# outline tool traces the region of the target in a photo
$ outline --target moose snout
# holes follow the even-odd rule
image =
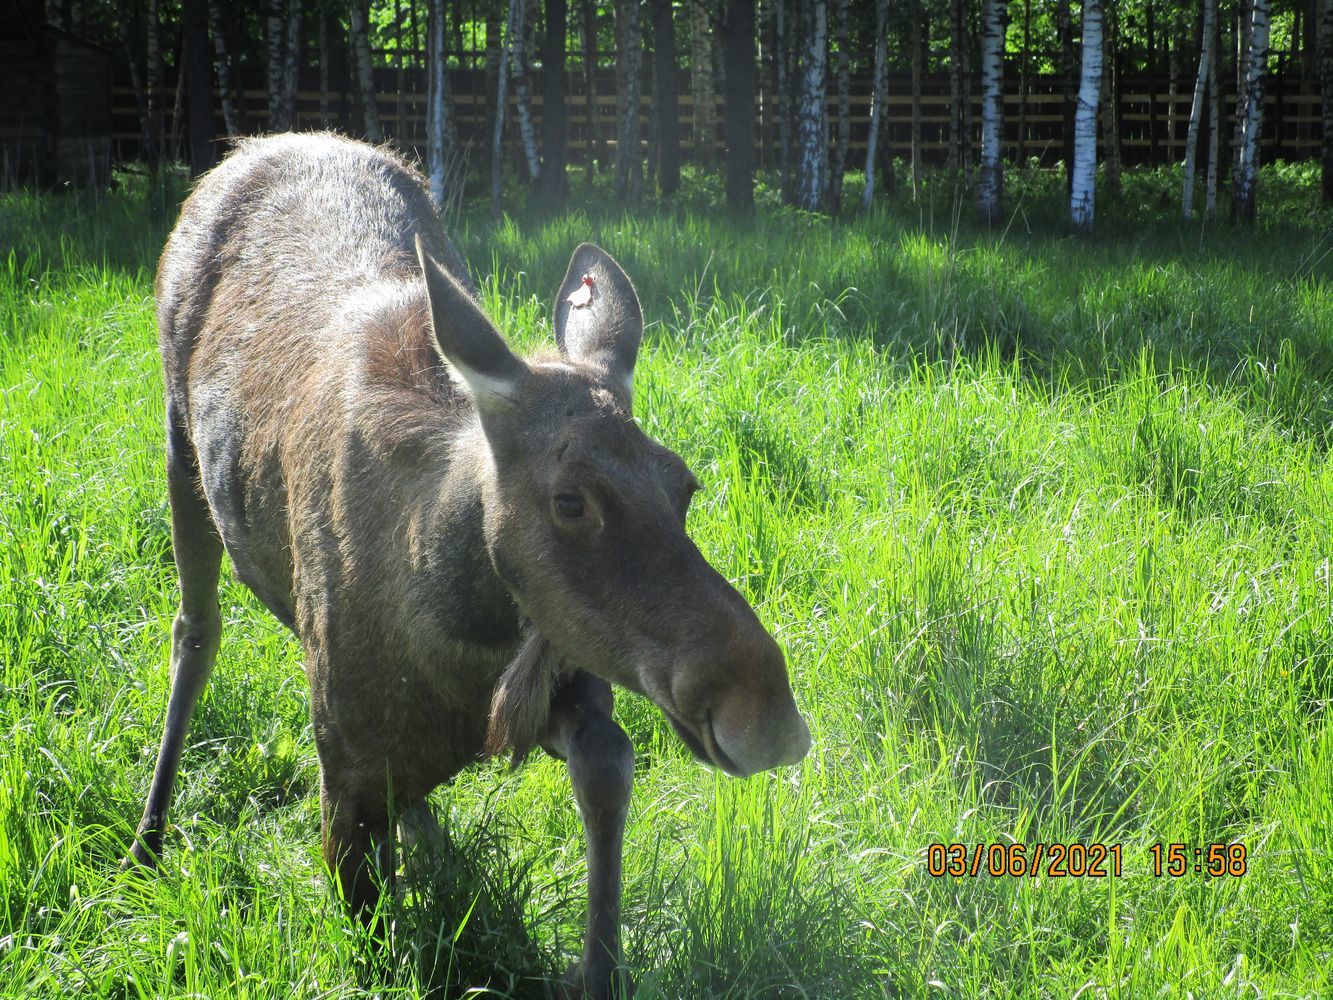
[[[805,757],[811,745],[810,731],[799,711],[789,690],[759,696],[743,689],[736,689],[726,694],[711,714],[711,738],[723,760],[732,766],[723,768],[741,778],[766,770],[797,763]]]
[[[770,769],[797,763],[807,754],[811,744],[810,729],[798,710],[789,683],[784,658],[775,641],[759,627],[740,644],[734,640],[711,649],[699,649],[682,663],[676,679],[674,712],[667,712],[679,735],[699,758],[739,778]]]

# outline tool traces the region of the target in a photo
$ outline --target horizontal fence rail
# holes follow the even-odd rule
[[[1147,78],[1127,77],[1121,81],[1117,100],[1120,156],[1127,165],[1178,161],[1183,157],[1193,94]],[[1023,95],[1015,75],[1004,80],[1004,145],[1007,156],[1035,157],[1047,165],[1058,161],[1064,146],[1063,84],[1059,78],[1034,77]],[[1322,141],[1321,98],[1312,85],[1295,78],[1275,76],[1266,84],[1264,132],[1261,138],[1265,159],[1304,159],[1318,154]],[[590,100],[581,72],[568,72],[564,106],[568,149],[574,163],[587,158],[593,145],[605,156],[615,152],[616,101],[614,76],[599,70]],[[420,69],[376,68],[376,105],[382,130],[401,146],[423,148],[427,140],[424,74]],[[486,74],[479,70],[451,70],[449,76],[454,126],[461,142],[477,155],[490,148],[492,99],[487,94]],[[297,95],[296,129],[335,128],[357,135],[362,131],[360,109],[346,84],[321,94],[307,77]],[[920,151],[927,162],[945,162],[951,147],[950,124],[953,103],[946,74],[925,75],[919,105]],[[891,75],[884,134],[888,156],[910,157],[913,102],[908,75]],[[682,158],[699,160],[700,149],[710,145],[713,159],[722,153],[723,99],[716,96],[711,143],[694,141],[694,103],[688,74],[681,73],[678,90],[678,135]],[[122,159],[138,155],[141,134],[133,89],[122,79],[113,89],[113,137]],[[779,153],[778,103],[770,90],[760,86],[755,101],[755,146],[761,168],[777,165]],[[854,79],[850,101],[851,132],[849,166],[864,154],[871,113],[870,82]],[[250,87],[236,94],[243,133],[262,132],[268,119],[267,91]],[[652,143],[653,99],[651,92],[640,97],[640,133],[645,151]],[[531,104],[539,142],[544,111],[540,72],[533,72]],[[1223,97],[1223,138],[1228,141],[1234,129],[1236,97],[1230,92]],[[975,90],[971,95],[971,150],[979,148],[981,98]],[[158,107],[173,107],[174,86],[167,86]],[[505,142],[515,144],[519,138],[510,113]],[[832,93],[827,100],[830,123],[836,121],[838,100]],[[219,97],[215,122],[220,133],[222,119]],[[509,108],[516,102],[511,90]]]

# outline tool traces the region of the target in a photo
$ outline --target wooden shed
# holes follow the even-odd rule
[[[34,17],[32,5],[11,0],[0,3],[0,184],[18,181],[45,184],[68,182],[78,184],[103,183],[109,178],[111,155],[113,53]]]

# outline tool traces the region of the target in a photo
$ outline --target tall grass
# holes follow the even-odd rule
[[[900,192],[867,216],[832,223],[763,203],[754,220],[727,219],[708,180],[690,177],[681,203],[626,215],[589,200],[556,217],[525,209],[496,227],[465,209],[457,234],[499,325],[524,347],[548,340],[549,298],[576,243],[598,240],[634,277],[651,324],[636,379],[636,409],[645,429],[681,452],[704,483],[690,525],[705,554],[747,594],[784,646],[816,746],[802,766],[737,783],[698,766],[649,703],[622,695],[616,711],[639,752],[624,871],[626,943],[642,997],[1117,996],[1326,996],[1333,992],[1333,524],[1333,306],[1328,212],[1312,212],[1313,176],[1287,167],[1266,172],[1267,223],[1255,231],[1173,221],[1171,174],[1136,175],[1091,240],[1063,232],[1060,182],[1037,172],[1010,181],[1011,224],[998,233],[973,231],[943,175],[916,205]],[[586,880],[579,823],[560,763],[476,767],[434,797],[452,837],[435,868],[390,904],[391,946],[375,950],[331,897],[318,852],[317,768],[297,645],[228,573],[223,587],[224,645],[187,749],[161,878],[116,873],[146,788],[167,695],[166,640],[176,600],[161,458],[161,389],[152,318],[152,269],[181,192],[169,185],[114,194],[0,195],[0,540],[0,995],[43,997],[441,995],[543,995],[578,948]],[[1122,843],[1123,875],[1105,878],[931,877],[930,843]],[[1150,845],[1245,843],[1250,863],[1243,878],[1154,877]]]

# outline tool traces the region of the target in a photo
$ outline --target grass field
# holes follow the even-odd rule
[[[1175,174],[1132,176],[1122,203],[1099,202],[1098,234],[1075,240],[1061,227],[1061,182],[1040,173],[1010,178],[1011,222],[1002,233],[975,233],[942,176],[919,205],[898,193],[870,215],[834,223],[763,204],[754,222],[728,221],[710,184],[695,181],[679,205],[626,216],[588,202],[555,218],[527,209],[498,226],[465,211],[455,229],[499,326],[525,347],[548,338],[549,297],[578,241],[600,241],[636,280],[651,325],[637,373],[636,410],[646,429],[682,453],[704,483],[690,522],[704,553],[749,597],[784,646],[816,746],[801,766],[739,782],[698,766],[651,705],[625,694],[616,708],[639,753],[626,850],[624,933],[640,997],[1317,997],[1333,995],[1333,335],[1333,214],[1315,210],[1316,177],[1306,169],[1267,170],[1258,230],[1175,221]],[[223,649],[186,752],[161,878],[117,874],[148,784],[168,691],[166,644],[176,599],[164,486],[160,373],[152,314],[152,272],[180,193],[131,185],[116,194],[0,195],[0,996],[279,997],[462,995],[539,995],[578,949],[586,877],[580,828],[562,765],[542,757],[514,773],[498,762],[475,768],[433,799],[453,834],[436,875],[392,903],[393,942],[376,951],[331,897],[318,849],[317,771],[298,645],[225,570]],[[1121,844],[1121,875],[1098,878],[930,875],[930,844],[983,844]],[[1246,873],[1217,878],[1193,873],[1193,847],[1244,844]],[[1188,846],[1186,875],[1155,877],[1150,845]]]

